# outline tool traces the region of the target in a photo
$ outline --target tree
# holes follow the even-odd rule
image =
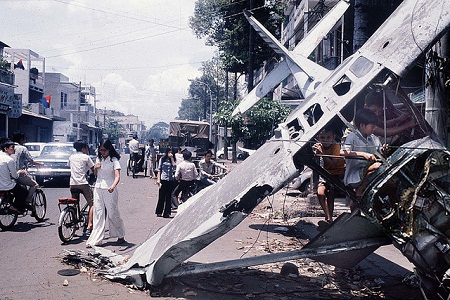
[[[157,145],[161,139],[167,139],[168,137],[169,128],[169,124],[168,124],[164,122],[159,122],[155,124],[147,131],[146,138],[147,141],[151,139],[153,139]]]
[[[215,117],[215,122],[223,127],[226,124],[231,127],[233,132],[231,140],[232,144],[238,141],[244,142],[244,147],[254,149],[258,148],[273,136],[273,131],[288,115],[291,111],[290,108],[268,98],[264,98],[244,116],[236,115],[238,116],[231,117],[231,113],[237,104],[230,102],[221,102],[219,111]]]
[[[199,0],[195,3],[194,16],[190,18],[190,26],[198,38],[206,38],[206,44],[218,47],[221,58],[227,71],[235,73],[241,73],[246,72],[248,64],[249,52],[248,54],[249,42],[248,38],[250,27],[243,14],[243,9],[249,9],[251,4],[254,8],[252,11],[257,19],[261,21],[275,36],[280,36],[280,31],[281,19],[283,8],[281,1],[274,1],[256,0],[231,2],[228,0]],[[273,56],[273,53],[264,41],[256,36],[254,47],[252,52],[255,65],[261,65],[264,61]]]
[[[225,86],[225,75],[223,71],[223,65],[219,57],[217,55],[209,61],[203,62],[201,67],[202,75],[192,80],[188,90],[189,97],[182,100],[181,105],[179,109],[178,116],[179,119],[190,120],[209,120],[210,116],[210,105],[212,105],[212,113],[217,112],[218,99],[224,99],[225,92],[223,87]]]

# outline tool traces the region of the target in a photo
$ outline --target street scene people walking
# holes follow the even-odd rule
[[[117,237],[117,243],[122,244],[127,242],[124,240],[125,232],[123,221],[120,215],[118,206],[119,196],[117,186],[120,180],[120,172],[121,168],[119,160],[120,156],[114,148],[110,140],[104,140],[100,145],[98,149],[98,155],[94,167],[94,172],[97,177],[94,189],[94,204],[93,227],[92,231],[86,243],[87,247],[96,246],[101,246],[105,237],[105,230],[106,220],[109,220],[109,238]]]
[[[175,178],[174,179],[175,162],[173,153],[173,149],[167,148],[164,156],[160,158],[156,183],[159,185],[158,200],[156,208],[155,213],[158,217],[162,216],[167,218],[171,216],[171,211],[172,193],[176,185]]]

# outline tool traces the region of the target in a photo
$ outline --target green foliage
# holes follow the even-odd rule
[[[105,122],[106,120],[105,126],[103,130],[103,134],[106,134],[111,141],[118,141],[120,137],[125,137],[124,131],[125,132],[126,132],[125,128],[122,125],[112,118],[108,117],[107,116]]]
[[[159,122],[155,124],[147,131],[147,132],[145,137],[143,137],[146,142],[152,139],[154,140],[157,145],[161,139],[167,139],[168,137],[169,128],[169,124],[164,122]]]
[[[243,9],[249,9],[249,1],[211,0],[199,0],[195,3],[194,16],[190,18],[190,26],[198,38],[206,38],[206,44],[217,46],[219,50],[221,59],[229,71],[240,73],[245,71],[248,65],[249,33],[250,26],[243,14]],[[254,0],[253,8],[252,12],[259,21],[278,37],[280,36],[280,29],[283,6],[282,1],[276,1]],[[255,65],[261,65],[262,62],[273,56],[273,53],[259,36],[255,35],[254,59]]]
[[[0,57],[0,70],[9,71],[10,69],[10,63],[7,61],[1,56]]]
[[[217,99],[223,99],[225,94],[224,90],[225,82],[225,77],[223,65],[219,57],[217,55],[210,60],[202,63],[201,72],[202,70],[202,76],[191,80],[188,92],[190,97],[182,100],[178,113],[178,119],[185,120],[209,120],[210,112],[210,105],[212,100],[212,112],[217,111]]]
[[[275,101],[265,98],[264,98],[243,117],[239,115],[231,118],[231,113],[237,104],[230,102],[221,101],[219,111],[214,118],[215,122],[221,126],[226,126],[231,127],[233,132],[232,137],[232,142],[241,141],[254,148],[257,148],[266,142],[270,138],[273,136],[273,131],[279,123],[283,122],[291,111],[289,107],[282,105]]]

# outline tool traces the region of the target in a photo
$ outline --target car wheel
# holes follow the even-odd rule
[[[223,153],[222,155],[221,153],[219,156],[220,159],[223,159],[224,157]]]

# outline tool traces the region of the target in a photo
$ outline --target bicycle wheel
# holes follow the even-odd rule
[[[66,243],[70,241],[73,237],[77,228],[77,220],[75,208],[68,206],[61,212],[58,224],[58,233],[60,240],[64,243]]]
[[[14,211],[9,210],[9,203],[1,203],[0,206],[0,228],[3,230],[7,230],[11,228],[16,222],[18,217],[17,213],[13,212]]]
[[[34,194],[33,196],[32,203],[32,209],[33,215],[38,222],[43,222],[46,214],[46,197],[42,189],[37,189]]]
[[[129,158],[127,161],[127,164],[126,173],[128,177],[130,175],[131,165]]]

